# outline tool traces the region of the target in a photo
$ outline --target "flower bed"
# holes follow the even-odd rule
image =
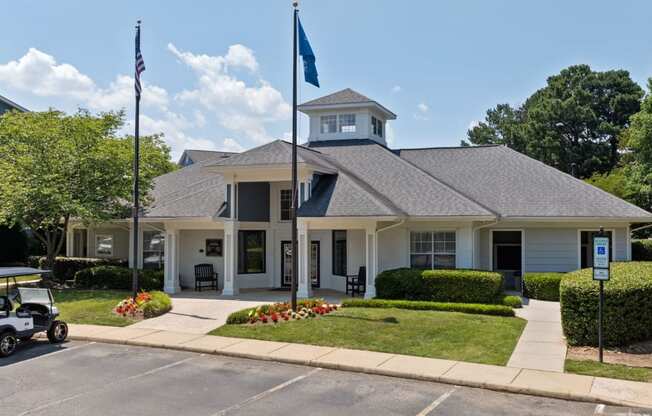
[[[293,320],[301,320],[313,318],[327,314],[338,309],[338,305],[326,303],[323,299],[306,299],[298,301],[297,306],[297,311],[293,311],[290,304],[286,302],[261,305],[255,308],[250,308],[235,312],[230,315],[227,320],[227,324],[259,324],[278,323]]]
[[[167,294],[157,291],[147,292],[143,291],[138,294],[136,298],[130,297],[126,298],[119,302],[113,310],[113,314],[123,317],[138,320],[147,319],[161,315],[172,309],[172,305],[171,300]]]

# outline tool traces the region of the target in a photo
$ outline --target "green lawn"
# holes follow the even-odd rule
[[[500,365],[506,364],[525,325],[525,321],[519,318],[502,317],[446,312],[369,308],[345,308],[319,318],[275,324],[255,325],[225,325],[210,332],[211,335],[217,335],[350,348],[473,362]]]
[[[577,360],[567,359],[565,362],[565,371],[571,373],[593,376],[629,380],[647,382],[652,381],[652,369],[648,368],[632,367],[624,365],[616,364],[600,363],[595,361],[583,360]]]
[[[60,290],[53,292],[55,302],[61,313],[61,319],[68,323],[79,324],[88,324],[118,326],[126,326],[134,322],[131,320],[114,315],[111,310],[122,300],[131,294],[123,291],[87,290]]]
[[[27,281],[40,280],[40,276],[36,275],[29,275],[27,276],[21,276],[15,277],[17,283],[19,283]],[[4,279],[0,279],[0,287],[4,288],[5,285],[6,287],[6,282],[7,282],[6,278],[2,278]],[[14,282],[13,278],[9,278],[9,283],[10,287],[13,286],[13,282]]]

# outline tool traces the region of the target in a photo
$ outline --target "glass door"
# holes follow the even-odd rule
[[[317,288],[320,286],[320,241],[311,241],[310,264],[310,271],[311,281],[312,287]]]

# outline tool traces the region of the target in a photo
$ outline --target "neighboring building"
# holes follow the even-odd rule
[[[178,165],[182,167],[186,167],[193,164],[213,159],[226,158],[235,153],[229,152],[218,151],[198,150],[193,150],[189,149],[184,151],[179,160]]]
[[[23,112],[25,112],[30,111],[25,108],[12,101],[1,95],[0,96],[0,115],[1,115],[6,112],[11,110],[15,110]]]
[[[524,271],[568,271],[591,265],[591,236],[602,226],[612,237],[612,260],[631,260],[630,227],[633,223],[652,222],[650,213],[542,163],[503,146],[408,149],[389,149],[386,144],[386,123],[397,117],[382,105],[349,89],[298,106],[311,119],[307,145],[298,148],[299,197],[298,228],[299,296],[310,296],[312,286],[344,291],[346,274],[356,274],[360,266],[366,266],[368,281],[367,297],[375,296],[374,278],[380,271],[397,267],[442,268],[471,268],[502,271],[512,286]],[[226,155],[217,153],[198,161],[189,150],[184,154],[186,167],[156,178],[153,203],[142,220],[140,267],[165,267],[165,290],[171,293],[192,285],[194,264],[211,262],[219,273],[220,286],[225,294],[236,294],[240,288],[270,288],[288,285],[291,268],[291,144],[278,140],[238,154]],[[79,223],[70,230],[67,254],[130,258],[130,219],[86,229]]]

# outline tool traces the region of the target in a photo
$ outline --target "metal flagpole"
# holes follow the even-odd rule
[[[139,115],[140,97],[139,84],[138,61],[140,49],[140,27],[141,21],[138,20],[136,28],[136,80],[135,124],[134,145],[134,153],[133,174],[134,178],[133,195],[133,262],[132,266],[133,272],[132,287],[134,300],[136,299],[139,286],[138,264],[139,208]]]
[[[297,310],[298,257],[297,254],[297,219],[296,215],[298,207],[297,176],[297,29],[298,7],[298,1],[296,0],[293,3],[293,79],[293,103],[292,126],[292,263],[291,286],[291,304],[292,310]]]

